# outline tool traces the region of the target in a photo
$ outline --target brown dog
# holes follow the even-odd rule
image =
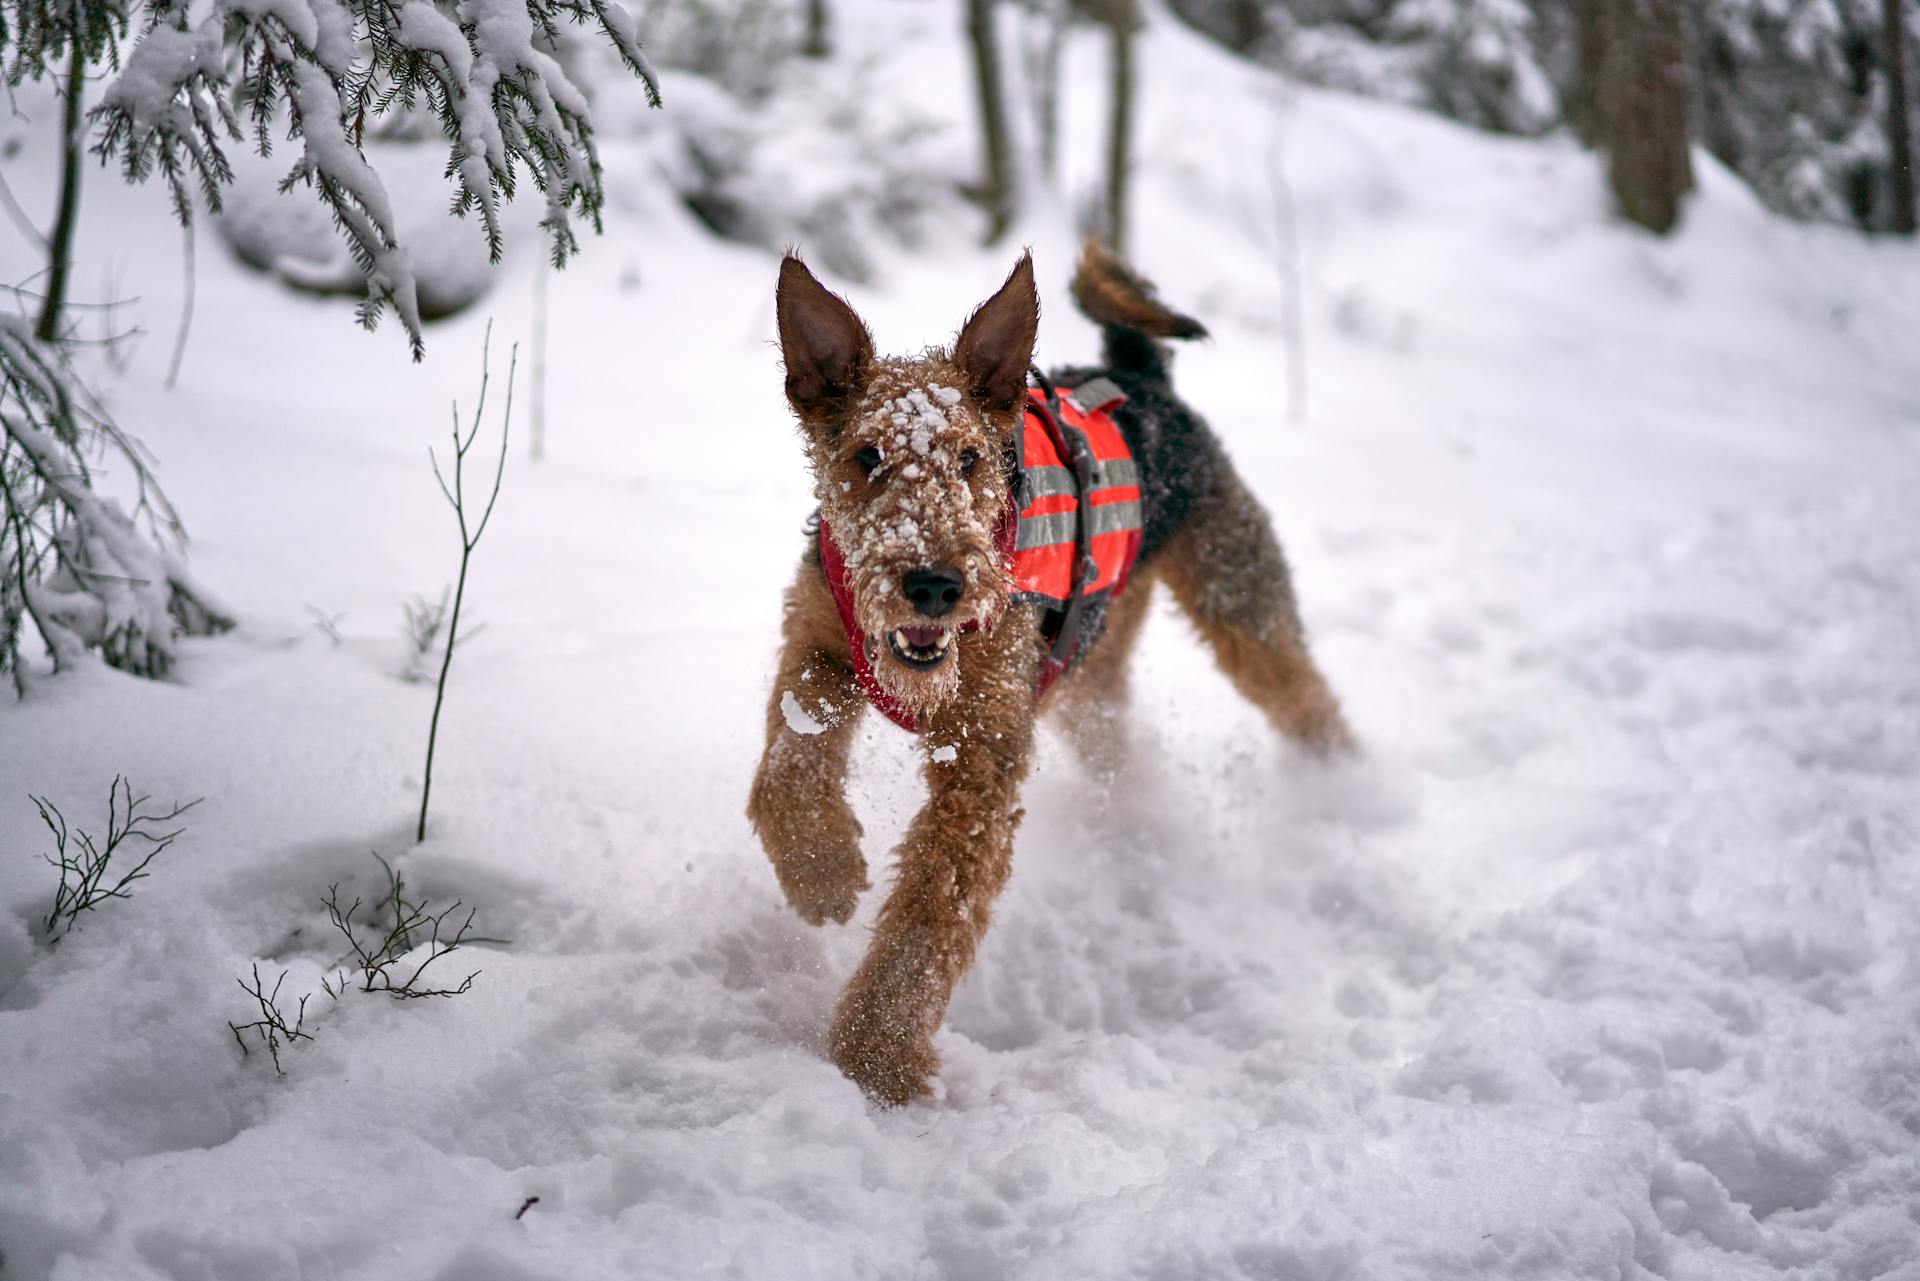
[[[1093,392],[1035,398],[1027,387],[1039,316],[1031,259],[1023,256],[1002,288],[971,315],[951,348],[911,357],[877,357],[864,322],[791,254],[782,263],[776,300],[788,398],[799,420],[819,502],[819,522],[786,597],[782,651],[767,718],[767,743],[746,809],[790,903],[809,923],[847,922],[868,882],[859,824],[843,793],[851,738],[869,700],[920,734],[929,799],[908,829],[869,952],[841,999],[828,1039],[833,1061],[874,1098],[897,1105],[927,1091],[938,1064],[932,1041],[956,983],[969,966],[1007,876],[1043,692],[1067,662],[1074,667],[1044,703],[1059,712],[1075,745],[1095,769],[1113,769],[1127,694],[1127,662],[1156,582],[1165,582],[1237,688],[1292,740],[1321,755],[1352,744],[1335,700],[1308,653],[1284,558],[1264,512],[1239,480],[1212,432],[1171,390],[1165,339],[1203,335],[1200,325],[1161,306],[1146,283],[1090,242],[1072,285],[1079,307],[1104,328],[1106,366],[1057,372],[1042,383]],[[1079,478],[1078,534],[1067,532],[1075,607],[1017,563],[1049,529],[1073,531],[1075,518],[1028,515],[1074,504],[1057,478]],[[1084,442],[1101,439],[1093,398],[1113,406],[1106,454]],[[1066,439],[1056,466],[1034,468],[1032,450]],[[1094,578],[1118,579],[1094,599]]]

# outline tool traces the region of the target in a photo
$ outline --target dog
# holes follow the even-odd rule
[[[863,960],[840,999],[826,1039],[831,1060],[875,1101],[896,1106],[928,1093],[939,1064],[933,1042],[956,983],[969,968],[1007,877],[1040,713],[1057,715],[1077,753],[1096,771],[1111,775],[1122,763],[1130,654],[1158,585],[1168,589],[1232,683],[1285,737],[1321,757],[1355,746],[1337,701],[1309,653],[1284,556],[1265,512],[1233,470],[1220,441],[1170,385],[1171,340],[1205,336],[1201,324],[1160,304],[1154,288],[1094,240],[1087,241],[1070,288],[1077,305],[1104,333],[1104,364],[1030,375],[1040,316],[1031,253],[1022,255],[1002,287],[969,316],[951,347],[904,357],[878,357],[864,321],[790,252],[780,266],[775,305],[786,387],[815,483],[819,511],[784,607],[781,650],[747,813],[790,905],[809,923],[848,922],[869,882],[859,823],[844,794],[850,746],[870,704],[918,734],[929,797],[900,842],[897,873]]]

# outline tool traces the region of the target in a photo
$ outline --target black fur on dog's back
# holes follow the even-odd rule
[[[1119,386],[1128,399],[1112,414],[1140,469],[1143,517],[1142,564],[1152,557],[1180,527],[1196,507],[1208,501],[1228,467],[1222,448],[1203,419],[1175,394],[1171,384],[1171,352],[1162,338],[1192,339],[1208,336],[1198,321],[1171,310],[1157,300],[1153,286],[1089,238],[1069,290],[1083,313],[1102,327],[1104,367],[1062,367],[1049,375],[1056,386],[1067,390],[1104,376]]]

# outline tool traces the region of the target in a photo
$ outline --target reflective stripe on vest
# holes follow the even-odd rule
[[[1103,380],[1066,394],[1058,402],[1062,440],[1051,433],[1044,392],[1033,390],[1021,428],[1017,454],[1020,469],[1015,496],[1019,509],[1011,570],[1013,598],[1065,606],[1077,583],[1082,594],[1092,596],[1122,586],[1138,553],[1142,527],[1138,468],[1108,410],[1125,401],[1116,388]],[[1071,458],[1075,445],[1083,443],[1090,466],[1088,490],[1079,496]],[[1092,567],[1078,566],[1083,520]],[[1099,410],[1084,410],[1085,399],[1098,396]]]

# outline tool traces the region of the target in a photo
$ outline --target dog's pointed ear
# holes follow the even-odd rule
[[[804,419],[837,409],[861,387],[874,351],[870,334],[853,308],[842,298],[827,290],[793,252],[789,252],[781,264],[776,295],[777,322],[786,372],[785,388],[794,409]]]
[[[952,360],[965,374],[970,383],[968,390],[990,410],[1008,411],[1025,398],[1027,373],[1032,361],[1036,341],[1039,307],[1030,252],[1023,254],[1002,287],[969,317],[954,346]]]

